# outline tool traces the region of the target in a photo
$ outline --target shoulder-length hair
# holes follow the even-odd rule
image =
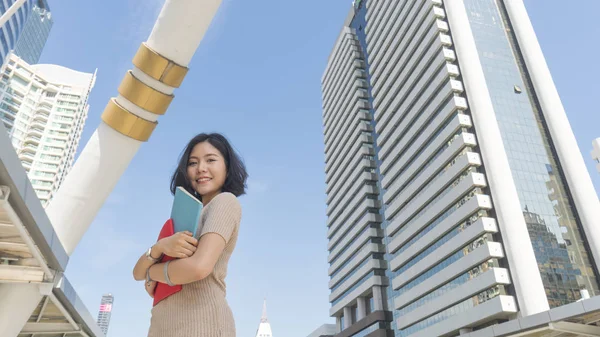
[[[219,151],[225,160],[226,170],[226,179],[222,188],[222,192],[229,192],[237,196],[245,194],[247,186],[246,183],[248,176],[245,166],[241,158],[235,151],[228,141],[223,135],[216,133],[201,133],[190,140],[180,157],[177,168],[171,177],[170,190],[174,196],[177,187],[182,186],[191,194],[201,199],[190,183],[187,173],[187,168],[190,155],[194,147],[198,144],[207,141]]]

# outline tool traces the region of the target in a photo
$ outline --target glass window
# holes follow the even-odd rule
[[[554,307],[574,302],[581,298],[580,289],[587,289],[592,297],[599,294],[597,278],[593,271],[590,255],[585,247],[584,234],[580,229],[572,201],[567,192],[567,186],[547,130],[543,116],[534,96],[534,92],[501,1],[491,0],[466,0],[464,1],[498,122],[521,205],[550,306]]]

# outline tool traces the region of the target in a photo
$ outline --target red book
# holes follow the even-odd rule
[[[178,292],[182,290],[182,285],[178,285],[170,286],[164,283],[158,282],[155,289],[153,306],[155,306],[161,301],[169,296]],[[158,237],[157,241],[163,238],[168,237],[174,235],[174,227],[172,219],[169,219],[163,226]],[[164,255],[160,262],[162,263],[166,262],[170,260],[174,260],[175,258],[165,255]]]

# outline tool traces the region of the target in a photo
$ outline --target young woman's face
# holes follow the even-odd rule
[[[207,141],[195,145],[190,154],[187,169],[187,173],[193,188],[202,198],[202,202],[206,205],[215,196],[220,193],[225,182],[227,173],[225,160],[222,154],[212,145]]]

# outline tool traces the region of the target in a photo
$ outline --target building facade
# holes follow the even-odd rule
[[[32,9],[32,12],[23,29],[14,49],[14,53],[26,62],[32,65],[38,63],[45,45],[50,33],[53,23],[52,14],[48,6],[47,2],[45,0],[41,1],[36,1]]]
[[[97,322],[98,325],[106,337],[108,332],[113,304],[114,300],[114,296],[111,294],[106,294],[102,296]]]
[[[356,0],[331,54],[322,80],[326,170],[331,316],[336,317],[340,336],[372,336],[392,333],[396,336],[452,336],[522,316],[535,314],[598,294],[598,264],[600,257],[600,235],[591,229],[600,225],[600,205],[534,33],[522,0],[406,1]]]
[[[30,63],[36,63],[47,38],[52,24],[47,0],[0,0],[0,65],[4,64],[12,51],[17,47],[25,55],[24,58]],[[24,42],[20,41],[23,33],[25,33]],[[29,22],[31,16],[35,17],[33,21]]]
[[[337,333],[337,328],[335,324],[323,324],[323,325],[316,329],[310,334],[306,337],[332,337],[336,335]]]
[[[593,143],[592,157],[597,163],[596,167],[599,173],[600,173],[600,138],[598,138],[594,140]]]
[[[26,170],[34,188],[43,205],[46,206],[60,186],[72,165],[89,109],[88,101],[89,95],[95,83],[96,74],[79,72],[58,65],[30,65],[12,53],[0,78],[0,117]]]

